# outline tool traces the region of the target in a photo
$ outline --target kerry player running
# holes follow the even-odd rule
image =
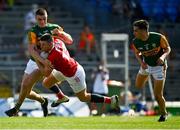
[[[159,106],[160,117],[158,121],[161,122],[166,120],[167,118],[167,113],[165,105],[165,100],[163,94],[164,87],[166,76],[167,65],[167,61],[166,59],[169,54],[171,50],[171,49],[167,40],[165,36],[161,34],[153,32],[149,32],[149,23],[145,20],[138,20],[133,23],[133,29],[135,38],[133,39],[132,46],[134,50],[135,54],[135,55],[141,66],[136,78],[136,81],[135,86],[138,88],[143,88],[147,80],[149,75],[152,75],[154,83],[154,94],[157,102]]]

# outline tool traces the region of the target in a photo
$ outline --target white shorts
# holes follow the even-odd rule
[[[152,75],[155,80],[164,80],[166,78],[166,74],[167,66],[155,66],[151,67],[153,66],[148,66],[148,68],[144,70],[144,68],[143,70],[141,66],[139,72],[141,75]]]
[[[27,74],[31,74],[34,70],[39,69],[35,61],[34,61],[30,59],[27,64],[24,72]]]
[[[54,70],[52,71],[52,75],[59,81],[61,81],[66,80],[69,84],[71,88],[72,88],[75,93],[77,93],[85,89],[86,89],[85,74],[85,72],[82,66],[78,64],[77,70],[74,76],[70,77],[67,77],[63,75],[60,71]]]

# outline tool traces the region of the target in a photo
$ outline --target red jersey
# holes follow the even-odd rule
[[[54,67],[54,69],[55,69],[59,71],[65,75],[65,76],[70,77],[74,76],[76,72],[77,68],[77,64],[78,64],[74,59],[70,57],[69,53],[65,45],[62,41],[58,39],[54,39],[54,46],[52,50],[51,51],[48,56],[48,60],[51,61],[51,62]]]

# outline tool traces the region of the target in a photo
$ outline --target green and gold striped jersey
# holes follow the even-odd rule
[[[63,30],[59,25],[50,23],[46,23],[48,24],[44,27],[40,27],[37,25],[33,26],[29,32],[28,33],[29,44],[34,44],[37,48],[41,48],[39,47],[40,45],[39,44],[39,40],[42,35],[46,33],[52,34],[51,31],[56,28],[61,29],[59,30]],[[33,57],[29,57],[33,60],[34,60]]]
[[[29,32],[28,35],[29,40],[30,44],[38,44],[38,41],[41,36],[46,33],[52,34],[51,33],[51,31],[56,28],[62,28],[58,25],[56,24],[46,23],[48,24],[44,27],[40,27],[37,25],[33,26]]]
[[[144,62],[148,64],[150,66],[155,66],[157,65],[157,61],[161,56],[164,52],[164,48],[168,47],[169,45],[165,37],[161,34],[153,32],[149,32],[149,36],[147,40],[145,41],[141,41],[143,40],[137,39],[138,38],[133,39],[133,44],[135,51],[136,52],[140,52],[143,58]]]

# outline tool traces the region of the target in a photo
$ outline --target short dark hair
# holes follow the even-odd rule
[[[43,15],[47,14],[47,12],[44,8],[41,8],[37,9],[37,10],[35,14],[38,15]]]
[[[53,42],[53,38],[52,37],[50,34],[47,33],[43,35],[40,37],[41,42],[42,41],[47,41],[49,43]]]
[[[134,22],[133,25],[134,26],[139,28],[139,29],[148,31],[149,27],[149,24],[147,20],[138,20]]]

